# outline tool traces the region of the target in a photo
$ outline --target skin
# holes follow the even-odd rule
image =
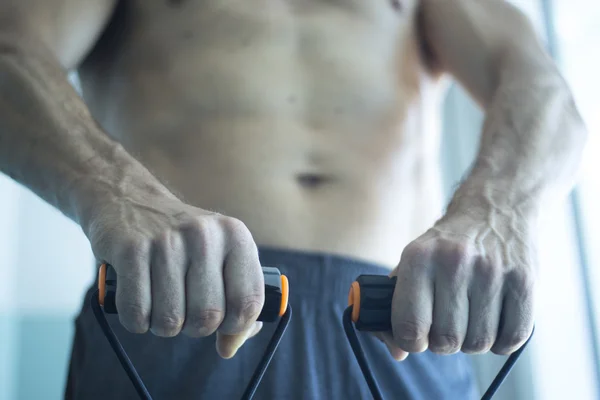
[[[426,349],[446,355],[455,352],[508,354],[523,345],[534,324],[534,293],[537,271],[535,243],[538,217],[548,202],[562,200],[572,186],[587,134],[566,84],[536,38],[529,20],[502,0],[420,0],[395,1],[313,0],[301,2],[177,1],[130,1],[117,8],[117,0],[0,0],[0,170],[27,187],[81,225],[98,260],[112,263],[119,277],[117,304],[122,324],[133,333],[150,331],[159,336],[217,334],[217,348],[222,357],[232,357],[240,346],[261,327],[255,322],[264,301],[257,245],[340,254],[388,266],[398,278],[392,313],[392,331],[380,336],[397,360]],[[438,159],[437,105],[444,90],[440,76],[448,74],[464,86],[486,113],[478,158],[443,214]],[[65,71],[78,68],[84,97],[80,99],[65,78]]]

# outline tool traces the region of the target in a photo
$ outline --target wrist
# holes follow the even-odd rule
[[[175,199],[176,197],[155,177],[140,163],[128,154],[118,143],[110,152],[110,157],[102,157],[100,165],[96,165],[80,175],[72,181],[67,189],[67,193],[75,221],[86,231],[92,219],[109,205],[128,200],[139,202],[144,202],[150,199],[163,198]]]
[[[489,219],[491,215],[517,215],[525,217],[535,217],[539,212],[541,201],[541,196],[534,192],[521,190],[512,182],[495,179],[483,179],[480,177],[469,177],[458,189],[455,193],[446,211],[445,217],[467,216],[473,219],[484,220]]]

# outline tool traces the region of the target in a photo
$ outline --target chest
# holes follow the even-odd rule
[[[141,32],[150,40],[156,41],[156,35],[172,45],[176,42],[193,42],[198,45],[218,44],[221,48],[229,46],[239,50],[240,45],[248,47],[274,42],[293,44],[308,50],[318,42],[325,46],[333,40],[338,46],[340,41],[353,41],[356,47],[365,43],[378,48],[396,44],[400,35],[409,33],[413,26],[417,0],[210,0],[130,0],[121,8],[127,8],[127,23],[133,26],[135,31]]]
[[[336,75],[361,71],[377,76],[401,68],[397,64],[407,59],[418,62],[413,55],[415,48],[415,16],[416,0],[157,0],[131,0],[128,7],[129,44],[128,54],[149,66],[168,66],[170,60],[175,60],[179,68],[187,66],[197,71],[208,68],[216,73],[220,70],[252,71],[253,76],[286,71],[297,74],[306,71],[324,76],[331,71]]]
[[[105,36],[89,71],[91,80],[99,82],[111,73],[118,79],[118,95],[146,110],[194,110],[194,115],[220,115],[225,112],[237,115],[277,115],[314,121],[315,126],[328,125],[353,115],[360,120],[385,119],[395,114],[416,89],[420,64],[415,29],[415,0],[122,0],[113,22],[112,32]]]

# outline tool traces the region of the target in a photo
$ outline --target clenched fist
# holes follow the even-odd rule
[[[119,283],[116,295],[116,303],[121,324],[132,333],[143,333],[149,330],[157,336],[170,337],[183,333],[193,337],[203,337],[217,332],[217,350],[222,357],[231,358],[244,342],[259,331],[261,323],[256,321],[261,311],[264,300],[264,283],[257,248],[249,231],[239,220],[193,207],[183,203],[173,196],[145,194],[107,197],[89,213],[84,230],[90,240],[96,258],[113,266],[117,274]]]
[[[467,353],[481,353],[491,351],[498,354],[508,354],[518,349],[529,337],[533,329],[534,291],[536,264],[532,231],[532,219],[485,209],[482,213],[447,215],[432,228],[405,248],[398,266],[392,273],[397,279],[392,308],[392,331],[379,336],[384,340],[395,359],[403,359],[411,352],[421,352],[427,349],[439,354],[450,354],[460,351]]]

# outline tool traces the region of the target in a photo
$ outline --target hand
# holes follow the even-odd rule
[[[461,350],[466,353],[483,353],[491,351],[497,354],[508,354],[514,352],[527,340],[533,330],[534,288],[536,269],[536,260],[531,232],[534,218],[521,215],[515,215],[514,211],[483,210],[478,216],[473,213],[447,215],[432,228],[405,248],[398,267],[391,274],[397,276],[392,308],[392,331],[379,336],[387,345],[394,358],[402,360],[411,352],[421,352],[427,349],[440,354],[452,354]]]
[[[257,248],[249,231],[243,223],[238,220],[187,205],[172,196],[145,193],[124,197],[111,196],[95,207],[84,229],[97,259],[113,265],[118,277],[116,303],[121,324],[132,333],[143,333],[149,330],[157,336],[170,337],[183,333],[193,337],[203,337],[217,332],[217,350],[222,357],[230,359],[245,341],[260,331],[261,323],[256,321],[264,303],[264,283]]]

